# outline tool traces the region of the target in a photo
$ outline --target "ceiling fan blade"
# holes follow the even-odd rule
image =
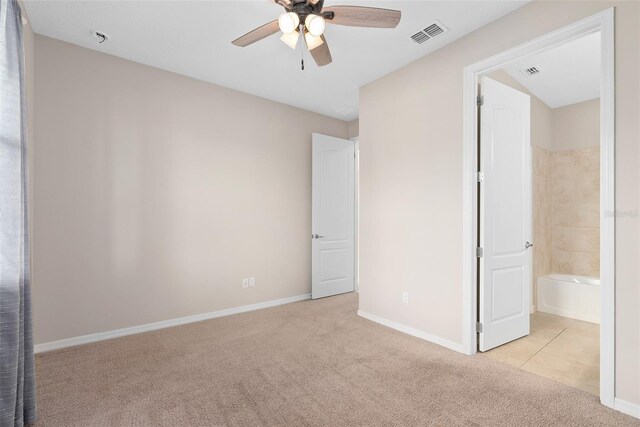
[[[277,20],[274,20],[249,32],[233,41],[232,42],[235,46],[244,47],[263,39],[269,36],[278,32],[279,28]]]
[[[332,59],[328,44],[323,34],[321,37],[323,42],[323,43],[310,51],[311,54],[315,61],[318,66],[323,66],[328,64],[332,62]]]
[[[355,6],[332,6],[323,9],[327,23],[349,26],[360,27],[389,28],[395,28],[401,20],[401,11],[397,10]],[[326,15],[333,11],[333,19],[328,19]]]

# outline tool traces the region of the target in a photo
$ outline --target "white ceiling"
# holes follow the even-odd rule
[[[322,68],[317,67],[309,55],[305,55],[306,71],[300,71],[301,49],[294,51],[281,42],[277,34],[245,48],[234,47],[230,42],[246,32],[278,17],[284,9],[267,0],[199,1],[93,1],[25,0],[27,12],[36,33],[152,66],[345,120],[355,119],[358,115],[358,88],[423,56],[524,5],[529,0],[507,1],[367,1],[328,0],[326,5],[351,4],[397,9],[402,10],[402,19],[397,29],[376,29],[328,26],[325,33],[332,53],[333,63]],[[419,46],[409,37],[437,19],[450,30]],[[91,34],[94,29],[110,35],[110,40],[100,46]]]
[[[600,33],[597,32],[518,60],[510,64],[504,68],[510,75],[551,108],[557,108],[597,98],[600,96],[600,65],[601,61],[600,44]],[[541,73],[532,77],[527,77],[519,71],[533,66],[540,69]]]

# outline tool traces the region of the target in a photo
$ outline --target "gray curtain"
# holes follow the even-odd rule
[[[0,0],[0,427],[20,426],[34,422],[36,418],[34,361],[31,315],[29,244],[27,205],[26,111],[24,87],[24,70],[21,13],[17,0]]]

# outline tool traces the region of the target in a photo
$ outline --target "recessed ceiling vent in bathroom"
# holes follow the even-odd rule
[[[418,44],[421,44],[449,30],[437,20],[431,24],[427,26],[422,30],[412,35],[411,39]]]
[[[541,73],[541,72],[540,68],[534,66],[520,70],[521,73],[528,77],[533,77]]]

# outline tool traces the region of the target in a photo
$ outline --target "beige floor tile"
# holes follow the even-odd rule
[[[531,314],[531,329],[534,333],[537,329],[550,328],[563,330],[569,328],[584,330],[594,330],[599,331],[599,325],[592,323],[550,314],[539,312]]]
[[[558,322],[555,318],[559,316],[555,316],[549,317],[549,315],[538,313],[531,314],[530,326],[531,330],[530,335],[543,336],[550,339],[549,341],[559,335],[567,327],[564,323]]]
[[[513,341],[491,350],[485,353],[488,356],[494,359],[516,367],[521,367],[539,351],[553,339],[539,336],[530,335],[514,341]]]
[[[557,381],[583,390],[598,395],[599,393],[599,370],[597,364],[584,363],[565,357],[547,353],[542,350],[521,367],[522,369]]]
[[[593,323],[537,312],[531,315],[531,333],[527,336],[504,345],[483,354],[499,361],[586,391],[598,395],[599,391],[599,325]]]
[[[575,361],[598,366],[599,362],[599,337],[597,333],[581,330],[568,328],[564,331],[555,339],[542,349],[542,352],[566,358]]]

